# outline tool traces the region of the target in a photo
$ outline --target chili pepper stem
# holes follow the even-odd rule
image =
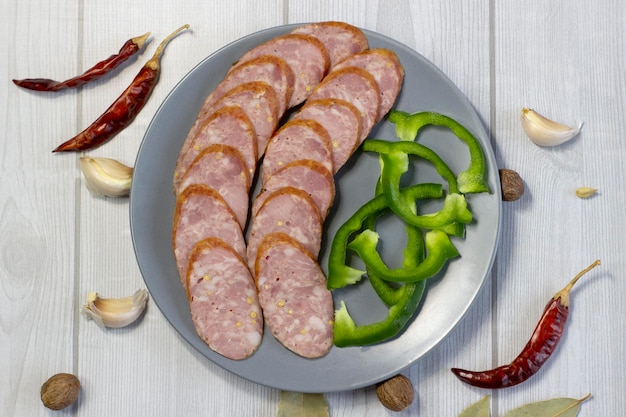
[[[569,307],[569,300],[571,289],[580,278],[592,269],[601,264],[600,260],[596,260],[590,265],[586,268],[581,271],[561,290],[554,295],[553,299],[557,301],[560,297],[560,303],[565,307]]]
[[[133,43],[140,49],[142,48],[151,34],[151,32],[148,32],[144,34],[143,35],[132,38],[131,41]]]
[[[160,58],[167,43],[175,37],[181,32],[189,28],[190,26],[189,24],[185,24],[172,33],[163,40],[158,46],[153,56],[144,66],[154,71],[158,71]]]

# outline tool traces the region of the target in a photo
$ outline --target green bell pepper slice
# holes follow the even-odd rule
[[[425,238],[426,251],[427,255],[423,262],[413,267],[407,267],[403,266],[399,268],[391,269],[384,263],[376,249],[379,237],[377,232],[367,229],[358,234],[348,245],[348,248],[356,252],[364,262],[369,270],[371,270],[374,274],[387,281],[408,283],[422,281],[434,275],[439,272],[449,259],[459,256],[459,252],[453,244],[447,234],[439,230],[432,230],[426,233]]]
[[[456,222],[464,224],[471,222],[473,217],[467,206],[466,198],[458,192],[455,176],[446,164],[430,149],[420,144],[413,142],[391,142],[380,140],[371,139],[364,142],[363,147],[364,151],[373,151],[379,153],[381,161],[382,171],[379,181],[380,187],[388,202],[390,208],[406,222],[417,227],[432,229],[441,228]],[[400,193],[400,184],[402,175],[409,170],[409,155],[415,155],[428,160],[434,165],[437,171],[448,183],[450,193],[446,196],[443,207],[439,212],[425,215],[417,215],[415,211],[415,205]]]
[[[405,231],[407,239],[406,245],[403,254],[403,259],[402,266],[406,268],[414,267],[423,261],[425,254],[425,248],[423,236],[421,230],[409,224],[405,224]],[[366,267],[367,276],[370,283],[380,299],[389,307],[399,302],[405,290],[401,286],[400,288],[383,279],[370,269]],[[386,209],[378,213],[368,217],[363,224],[364,228],[375,231],[377,218],[382,214],[390,211]],[[405,285],[419,285],[419,283]]]
[[[384,341],[395,336],[404,329],[409,320],[414,316],[425,291],[426,279],[415,282],[408,282],[398,288],[392,286],[373,269],[368,266],[367,271],[370,282],[379,297],[389,308],[388,314],[383,320],[373,323],[362,325],[357,325],[351,316],[343,299],[339,309],[335,311],[333,344],[338,347],[359,346],[370,345]],[[406,271],[418,268],[428,262],[429,256],[422,263],[424,247],[419,229],[407,224],[407,245],[405,249],[405,256],[402,267]],[[365,220],[371,227],[372,220],[377,214]],[[367,232],[377,233],[370,229],[365,229],[360,236]],[[427,234],[426,248],[430,247]],[[437,230],[437,233],[446,234]]]
[[[345,302],[341,301],[341,308],[335,312],[334,337],[334,344],[339,347],[369,345],[381,342],[397,335],[414,315],[424,294],[426,281],[405,284],[399,287],[394,286],[381,278],[368,268],[367,272],[369,281],[378,296],[389,308],[387,317],[381,321],[364,325],[356,325],[348,311]],[[423,260],[425,247],[421,231],[412,225],[404,224],[407,237],[407,243],[404,250],[403,267],[409,268],[417,266]],[[367,217],[363,222],[363,226],[367,229],[375,230],[376,222],[378,217],[389,210],[383,209]],[[377,196],[381,193],[381,189],[377,186]]]
[[[480,144],[473,134],[457,121],[445,115],[434,112],[423,112],[411,114],[401,111],[393,109],[388,113],[388,120],[396,125],[396,135],[403,141],[414,141],[422,127],[429,125],[441,126],[449,128],[455,136],[464,142],[468,147],[470,155],[470,162],[468,168],[457,176],[459,188],[461,193],[473,193],[490,192],[486,177],[487,167],[485,156]]]
[[[396,171],[401,174],[407,172],[409,167],[409,160],[408,155],[413,155],[428,161],[433,165],[437,172],[447,183],[449,193],[460,193],[456,176],[454,173],[440,156],[430,148],[416,142],[394,141],[395,142],[377,139],[368,139],[363,142],[362,147],[364,151],[378,153],[381,157],[384,155],[394,155],[386,160],[381,160],[381,175],[380,182],[385,175],[384,171],[386,167],[388,171],[388,177],[391,173],[398,175]]]
[[[334,334],[334,344],[338,347],[358,346],[369,345],[381,342],[394,336],[400,332],[415,313],[423,294],[425,286],[425,282],[424,281],[414,284],[407,284],[398,289],[398,301],[390,307],[386,318],[378,322],[362,325],[356,325],[349,312],[343,300],[342,299],[340,309],[335,311]]]
[[[328,265],[327,288],[331,290],[344,287],[358,282],[366,272],[346,265],[346,255],[348,243],[353,234],[362,230],[364,222],[371,216],[379,213],[388,208],[388,203],[385,195],[378,195],[364,204],[345,222],[340,227],[335,234],[330,248]],[[441,184],[436,184],[424,183],[413,185],[405,188],[400,192],[409,200],[440,198],[443,196],[443,189]]]

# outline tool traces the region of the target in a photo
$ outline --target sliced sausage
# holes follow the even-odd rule
[[[295,77],[290,67],[283,59],[273,56],[264,55],[253,59],[239,66],[234,70],[226,75],[225,77],[204,101],[195,121],[187,136],[187,141],[194,137],[197,131],[207,118],[211,116],[211,110],[216,102],[220,99],[229,91],[242,84],[254,81],[263,81],[270,85],[276,92],[279,102],[279,119],[283,115],[286,110],[292,94]]]
[[[263,183],[277,170],[289,163],[296,160],[307,159],[316,160],[328,168],[331,172],[333,171],[332,158],[332,147],[329,134],[319,123],[313,120],[290,120],[282,126],[270,140],[267,145],[265,155],[261,169],[261,179]]]
[[[250,50],[232,67],[231,71],[251,59],[266,55],[272,55],[284,59],[293,71],[295,77],[293,93],[288,107],[293,107],[303,102],[310,94],[313,88],[319,83],[329,70],[330,64],[330,57],[326,48],[322,42],[314,36],[292,33],[273,38]]]
[[[295,353],[306,358],[316,358],[324,356],[331,348],[333,341],[333,324],[334,316],[332,295],[326,287],[326,279],[315,258],[307,249],[295,240],[282,233],[274,233],[266,236],[259,246],[259,254],[255,267],[255,273],[260,303],[264,313],[264,320],[273,336],[284,346]]]
[[[304,191],[312,198],[319,210],[322,218],[326,217],[334,200],[335,194],[335,190],[334,177],[327,167],[316,161],[310,160],[298,160],[284,166],[273,173],[263,185],[261,192],[257,195],[252,208],[252,215],[254,216],[262,205],[266,198],[274,192],[285,187],[292,187]]]
[[[263,332],[263,318],[257,295],[255,283],[245,262],[223,239],[209,238],[196,243],[190,255],[187,276],[187,282],[189,290],[189,306],[192,320],[197,333],[212,350],[230,359],[239,360],[246,358],[253,354],[261,343]]]
[[[267,83],[275,89],[279,100],[279,112],[281,116],[286,110],[292,94],[295,80],[295,75],[285,60],[275,56],[268,55],[264,55],[252,59],[235,68],[233,71],[229,72],[212,93],[207,98],[203,104],[203,109],[208,109],[226,93],[241,84],[253,81],[263,81]]]
[[[358,147],[361,134],[361,115],[358,109],[352,104],[343,100],[335,99],[331,99],[308,100],[304,106],[292,117],[295,119],[311,119],[316,121],[324,127],[330,136],[332,147],[333,170],[335,174],[342,167]]]
[[[359,109],[362,117],[360,141],[364,140],[376,122],[377,121],[380,105],[380,93],[376,82],[373,76],[367,71],[361,68],[352,66],[331,71],[327,77],[319,84],[310,97],[309,100],[328,98],[340,99],[349,102]]]
[[[252,219],[248,241],[247,251],[248,263],[252,272],[257,254],[258,246],[266,235],[276,232],[283,232],[297,240],[313,254],[317,256],[320,250],[322,235],[322,219],[316,204],[307,193],[301,190],[290,187],[284,187],[270,194]]]
[[[211,113],[221,107],[228,106],[237,106],[241,107],[254,127],[257,140],[257,159],[260,158],[264,151],[268,140],[274,133],[277,128],[280,116],[278,97],[274,89],[270,85],[263,81],[255,81],[244,83],[230,90],[219,100],[214,105],[209,111]]]
[[[256,169],[257,157],[257,141],[254,127],[245,113],[239,106],[222,107],[206,120],[204,125],[198,130],[197,135],[183,145],[178,157],[174,173],[174,190],[178,188],[181,180],[188,168],[202,150],[212,144],[225,144],[238,149],[243,156],[249,171],[252,177]]]
[[[188,187],[180,194],[176,201],[172,235],[172,243],[177,266],[183,287],[188,292],[186,281],[189,256],[194,246],[200,241],[210,237],[217,237],[228,243],[244,260],[246,255],[246,246],[242,230],[233,212],[218,192],[207,186],[195,184]]]
[[[249,193],[251,181],[250,174],[242,155],[238,150],[230,146],[221,144],[213,144],[204,149],[192,163],[183,177],[178,190],[178,194],[190,185],[199,184],[206,185],[218,192],[234,213],[242,229],[244,228],[247,221],[249,202]]]
[[[404,69],[396,53],[388,49],[381,48],[372,49],[350,56],[337,65],[335,69],[345,68],[351,66],[356,66],[367,70],[375,79],[378,86],[381,97],[381,102],[377,121],[379,121],[387,114],[394,104],[401,89],[404,77]]]
[[[363,32],[359,28],[343,22],[331,21],[326,22],[312,23],[301,26],[293,30],[292,33],[308,34],[318,38],[326,47],[329,53],[331,62],[331,68],[336,64],[351,55],[366,50],[369,46],[367,38]]]

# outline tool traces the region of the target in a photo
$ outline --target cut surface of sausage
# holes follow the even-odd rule
[[[225,241],[244,259],[246,255],[246,246],[242,230],[233,212],[218,192],[207,186],[195,184],[188,187],[180,194],[176,201],[172,235],[172,243],[177,266],[182,284],[188,294],[188,289],[186,281],[189,256],[194,246],[200,241],[210,237],[215,237]]]
[[[245,359],[253,354],[261,343],[263,332],[263,318],[254,281],[244,260],[225,242],[216,238],[208,238],[197,243],[190,254],[187,280],[189,291],[189,306],[192,320],[197,333],[212,350],[230,359],[237,360]]]
[[[404,69],[396,53],[388,49],[382,48],[377,48],[364,51],[360,53],[350,56],[337,65],[334,69],[339,69],[351,66],[356,66],[367,70],[374,78],[378,86],[381,97],[381,102],[377,121],[379,121],[387,114],[394,104],[401,89],[404,77]]]
[[[274,89],[270,85],[263,81],[254,81],[252,82],[244,83],[230,90],[220,99],[219,99],[209,111],[211,113],[220,108],[226,106],[239,106],[248,117],[255,130],[257,141],[257,160],[263,154],[267,142],[274,133],[277,128],[280,116],[278,98]]]
[[[257,141],[254,127],[245,113],[239,106],[230,106],[221,108],[213,113],[212,115],[199,130],[194,138],[184,144],[178,156],[174,174],[174,189],[177,189],[186,171],[198,155],[208,146],[214,144],[225,144],[236,148],[243,156],[251,176],[253,175],[256,169],[257,155]]]
[[[334,99],[329,99],[309,100],[293,117],[293,119],[309,119],[314,120],[321,124],[327,131],[331,140],[332,150],[333,167],[334,173],[337,173],[355,151],[359,144],[361,133],[361,115],[358,109],[352,104],[344,100]]]
[[[313,120],[288,120],[276,133],[270,140],[267,145],[260,176],[263,183],[276,171],[289,163],[297,160],[306,159],[316,160],[333,172],[332,157],[332,147],[329,134],[319,123]]]
[[[284,187],[270,194],[253,217],[248,238],[247,254],[249,267],[252,272],[257,254],[258,246],[265,236],[271,233],[280,232],[287,234],[299,242],[316,257],[320,251],[322,235],[322,219],[316,204],[307,193],[301,190],[290,187]]]
[[[299,189],[306,192],[316,204],[323,219],[326,217],[334,200],[335,192],[334,176],[325,166],[316,161],[310,160],[298,160],[284,166],[273,173],[263,185],[262,189],[254,201],[252,209],[252,215],[254,216],[265,200],[269,196],[275,191],[287,187],[291,187]]]
[[[326,22],[312,23],[301,26],[293,30],[292,33],[308,34],[318,38],[326,47],[329,53],[331,62],[331,68],[336,64],[351,55],[362,51],[368,49],[369,45],[367,38],[363,32],[358,28],[352,25],[342,22],[334,21],[328,21]]]
[[[380,105],[380,94],[377,83],[372,75],[367,71],[358,67],[351,66],[331,71],[325,79],[319,84],[308,100],[313,100],[325,98],[332,98],[346,101],[358,108],[361,114],[361,134],[360,141],[363,141],[377,121]]]
[[[208,96],[203,103],[201,108],[193,125],[187,135],[187,141],[194,137],[197,131],[207,118],[211,116],[211,110],[216,102],[224,96],[229,91],[242,84],[255,81],[263,81],[270,85],[276,92],[279,102],[279,119],[283,115],[286,110],[292,94],[295,78],[293,72],[287,63],[283,59],[273,56],[265,55],[253,59],[239,66],[227,75]]]
[[[283,345],[293,352],[306,358],[315,358],[324,356],[330,350],[333,340],[333,322],[334,316],[332,295],[326,287],[326,278],[313,256],[295,240],[281,233],[267,235],[259,247],[259,256],[255,266],[257,287],[259,292],[259,301],[264,313],[264,320],[273,336]]]
[[[330,64],[330,58],[327,50],[323,43],[315,37],[310,35],[292,33],[273,38],[250,50],[232,67],[230,71],[250,60],[265,55],[273,55],[285,60],[294,73],[294,89],[288,107],[293,107],[303,102],[310,94],[313,88],[319,83],[329,70]]]
[[[177,195],[190,185],[198,184],[205,185],[217,191],[234,213],[242,229],[244,228],[247,221],[249,202],[249,193],[251,180],[246,163],[238,150],[228,145],[214,144],[204,149],[192,163],[183,177]]]
[[[279,102],[279,112],[281,116],[286,110],[292,94],[295,80],[295,75],[284,59],[274,56],[268,55],[264,55],[252,59],[238,66],[226,75],[225,77],[216,88],[207,98],[203,104],[202,109],[210,109],[213,104],[221,98],[229,91],[241,84],[254,81],[264,81],[275,89]]]

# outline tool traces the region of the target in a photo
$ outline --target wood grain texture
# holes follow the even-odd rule
[[[53,11],[52,5],[32,3],[26,7],[13,2],[2,6],[2,84],[0,96],[3,110],[0,114],[0,263],[0,388],[0,414],[9,416],[34,415],[41,413],[39,394],[40,385],[51,375],[58,372],[74,372],[76,355],[75,326],[76,312],[73,307],[75,292],[76,185],[73,172],[74,161],[51,157],[51,151],[65,124],[73,124],[73,115],[76,111],[76,99],[71,95],[48,97],[43,94],[19,91],[10,79],[40,76],[42,69],[54,66],[51,77],[76,72],[76,60],[39,52],[57,45],[71,49],[76,43],[77,20],[75,4],[67,4]],[[68,33],[58,33],[59,24],[63,26]]]
[[[623,72],[624,66],[623,5],[614,4],[599,8],[584,4],[572,5],[559,1],[546,4],[539,1],[495,6],[495,82],[496,146],[503,165],[518,171],[526,182],[527,192],[521,201],[507,206],[502,245],[497,267],[502,273],[497,290],[497,319],[494,336],[498,346],[497,363],[505,363],[516,355],[528,338],[547,300],[577,272],[598,257],[603,264],[581,281],[573,291],[570,319],[563,340],[551,360],[532,380],[516,389],[497,393],[495,412],[500,414],[523,403],[557,395],[579,397],[591,392],[595,399],[583,406],[585,415],[607,415],[624,413],[624,400],[616,397],[614,387],[621,384],[610,358],[621,358],[625,350],[622,343],[614,344],[617,330],[612,317],[623,317],[624,307],[620,300],[626,286],[618,277],[625,266],[619,242],[624,232],[624,222],[620,219],[625,197],[620,185],[624,176]],[[537,147],[526,138],[519,123],[519,110],[526,105],[560,122],[572,125],[585,122],[581,135],[565,145],[551,149]],[[583,184],[603,190],[594,198],[582,201],[574,196],[574,190]]]
[[[191,348],[167,322],[152,299],[142,319],[128,328],[103,330],[77,313],[89,290],[107,297],[123,297],[145,286],[135,260],[128,221],[128,201],[95,197],[85,189],[75,154],[53,155],[50,150],[88,125],[121,93],[165,36],[185,22],[192,28],[172,41],[162,58],[163,72],[157,88],[136,120],[113,140],[88,154],[114,158],[132,166],[145,131],[161,103],[185,74],[211,53],[242,36],[280,24],[336,19],[385,34],[415,49],[439,67],[468,97],[488,128],[499,165],[519,171],[527,189],[521,201],[503,204],[503,230],[493,274],[459,325],[418,363],[403,372],[415,385],[415,403],[397,416],[454,416],[487,393],[492,394],[492,415],[497,416],[525,403],[556,397],[580,397],[592,393],[579,415],[623,415],[626,405],[622,392],[626,371],[620,360],[626,355],[621,317],[626,315],[623,247],[625,194],[622,185],[626,164],[625,65],[625,6],[615,1],[601,7],[583,0],[546,2],[383,0],[210,1],[188,0],[181,3],[89,2],[81,0],[56,4],[39,0],[7,1],[2,6],[0,57],[0,133],[0,416],[45,415],[38,392],[46,378],[57,372],[76,372],[84,386],[80,401],[66,414],[85,416],[106,414],[144,416],[207,415],[274,417],[280,392],[245,380],[218,367]],[[576,273],[598,257],[603,263],[574,287],[570,320],[563,341],[547,365],[526,384],[491,393],[461,384],[449,371],[449,367],[486,368],[510,361],[525,344],[547,300]],[[61,79],[77,74],[116,51],[125,40],[151,30],[153,38],[143,53],[104,79],[79,90],[50,95],[17,89],[10,79],[42,76]],[[529,106],[565,124],[585,123],[580,137],[558,148],[538,148],[526,138],[518,120],[521,107]],[[354,391],[327,394],[331,417],[386,415],[371,386]],[[583,185],[599,188],[599,194],[586,201],[573,196],[575,188]]]

